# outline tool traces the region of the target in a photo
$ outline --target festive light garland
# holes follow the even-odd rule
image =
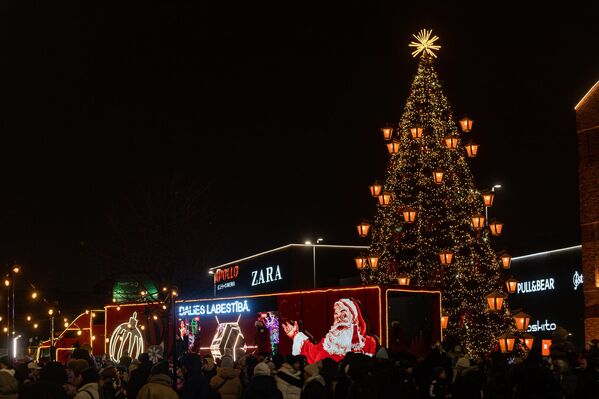
[[[394,134],[401,144],[398,152],[391,155],[383,190],[393,194],[389,205],[377,205],[376,217],[372,229],[372,242],[369,254],[379,254],[380,260],[378,269],[365,267],[360,271],[363,283],[396,283],[398,275],[406,274],[410,276],[413,284],[441,289],[443,293],[443,308],[449,315],[449,323],[446,334],[460,340],[469,354],[485,354],[497,344],[496,337],[503,332],[513,330],[509,309],[505,303],[505,312],[488,312],[485,296],[489,291],[503,289],[498,258],[490,244],[490,234],[487,229],[475,230],[471,224],[471,215],[484,214],[484,203],[479,191],[475,187],[474,180],[467,163],[465,148],[447,148],[446,137],[461,138],[450,107],[433,66],[433,58],[427,46],[417,47],[421,56],[404,112]],[[438,255],[444,250],[453,252],[453,262],[442,266]],[[413,208],[417,215],[411,224],[405,220],[402,211],[408,207]],[[423,127],[422,137],[414,139],[410,128]],[[433,171],[444,171],[441,182],[434,182]],[[428,42],[429,32],[424,39]]]

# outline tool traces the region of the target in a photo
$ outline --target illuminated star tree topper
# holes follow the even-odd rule
[[[414,41],[409,44],[409,47],[415,47],[415,49],[412,53],[412,56],[415,57],[422,53],[422,55],[427,54],[432,56],[436,58],[436,54],[433,52],[440,49],[442,47],[439,45],[435,45],[434,42],[438,40],[438,36],[435,35],[431,37],[432,33],[432,30],[423,29],[417,34],[413,34],[413,37],[418,41],[414,42]]]

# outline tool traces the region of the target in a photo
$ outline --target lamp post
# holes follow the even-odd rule
[[[488,214],[488,209],[491,204],[492,204],[492,198],[489,206],[488,205],[487,207],[485,203],[485,219],[488,225],[488,219],[489,221]],[[495,184],[491,189],[491,193],[494,193],[496,188],[497,189],[498,189],[502,187],[501,184]]]
[[[311,241],[306,241],[305,244],[307,245],[311,245],[313,250],[313,288],[316,288],[316,252],[315,250],[317,245],[321,243],[324,239],[319,237],[313,245]]]

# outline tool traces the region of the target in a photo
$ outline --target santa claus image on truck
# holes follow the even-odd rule
[[[299,331],[297,320],[292,323],[287,322],[283,326],[285,333],[293,340],[292,355],[304,355],[309,363],[313,363],[328,357],[336,361],[342,360],[348,352],[361,353],[372,356],[376,353],[377,341],[366,333],[367,327],[358,302],[351,298],[342,298],[334,303],[333,308],[334,312],[333,323],[325,337],[317,344],[312,343],[307,335]]]

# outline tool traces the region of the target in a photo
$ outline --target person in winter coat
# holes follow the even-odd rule
[[[211,381],[211,380],[217,373],[217,366],[214,361],[213,356],[209,355],[203,358],[203,362],[202,371],[207,381]]]
[[[447,396],[446,373],[444,367],[436,367],[433,372],[428,394],[430,398],[441,399],[445,399]]]
[[[90,367],[81,372],[79,380],[79,388],[76,395],[73,399],[100,399],[99,386],[98,382],[100,378],[98,371],[94,368]]]
[[[26,385],[19,396],[19,399],[67,399],[67,395],[65,390],[63,387],[67,381],[67,374],[63,365],[57,362],[50,362],[41,369],[38,381]]]
[[[324,378],[320,374],[320,370],[317,364],[313,363],[305,366],[304,370],[304,374],[305,380],[304,385],[301,396],[301,399],[327,399],[327,394],[325,386],[326,384]]]
[[[15,370],[11,368],[11,364],[9,356],[3,356],[0,360],[0,399],[16,399],[18,395],[18,382],[14,375],[15,375]]]
[[[238,371],[234,369],[234,363],[232,358],[226,355],[221,358],[221,367],[217,368],[215,376],[210,380],[210,386],[219,392],[221,396],[221,399],[241,399],[242,391],[241,381],[238,374]]]
[[[153,365],[152,361],[147,353],[143,353],[139,355],[138,359],[140,363],[135,369],[130,372],[129,381],[127,387],[127,393],[128,397],[133,399],[137,398],[137,394],[141,389],[148,381]]]
[[[139,391],[135,397],[129,395],[129,399],[177,399],[179,398],[177,394],[172,388],[172,380],[169,374],[169,366],[168,361],[163,360],[152,367],[148,381]]]
[[[300,365],[299,361],[292,355],[287,355],[284,362],[275,375],[275,380],[278,388],[281,392],[284,399],[299,399],[302,392],[303,382],[300,370],[299,372]]]
[[[513,398],[518,399],[545,399],[560,391],[560,387],[558,382],[553,376],[550,370],[543,366],[543,361],[540,349],[534,346],[530,351],[524,363],[514,368],[512,375],[512,380],[514,393]]]
[[[184,357],[182,361],[184,380],[181,392],[181,399],[203,399],[209,397],[209,383],[205,378],[201,370],[202,368],[202,360],[200,356],[193,353],[189,353]]]
[[[265,362],[260,362],[255,367],[253,371],[253,376],[248,385],[242,397],[244,399],[283,399],[282,393],[278,389],[275,383],[274,378],[271,374],[269,366]]]

